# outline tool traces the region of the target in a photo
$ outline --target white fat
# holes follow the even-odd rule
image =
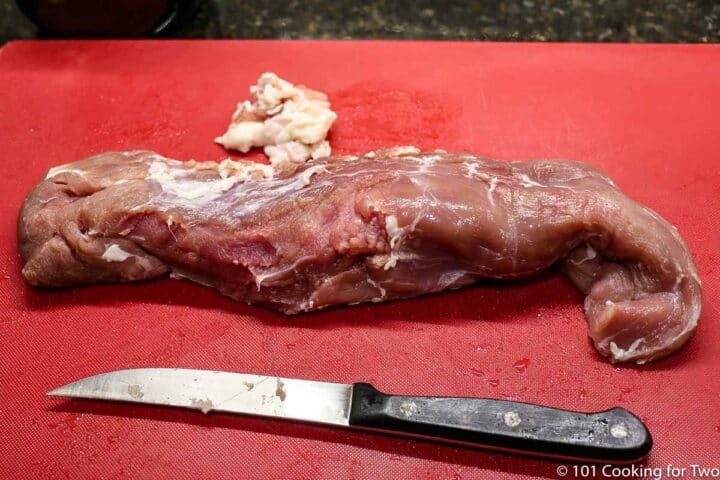
[[[569,259],[568,261],[573,264],[578,265],[582,264],[597,257],[597,253],[588,243],[584,246],[586,247],[585,256],[579,259]]]
[[[263,146],[264,130],[264,125],[262,122],[248,121],[242,121],[238,123],[231,124],[225,134],[215,138],[215,142],[220,144],[227,148],[237,150],[244,153],[248,152],[253,146]]]
[[[171,226],[175,223],[173,217],[172,219],[172,215],[169,215],[166,221],[167,227],[168,227],[168,231],[175,241],[177,242],[177,238]]]
[[[391,269],[395,267],[399,258],[395,252],[392,252],[390,256],[386,262],[383,266],[383,269],[386,271]]]
[[[298,100],[286,102],[281,112],[265,120],[264,125],[264,137],[262,141],[266,144],[276,144],[295,140],[308,144],[313,144],[324,140],[331,125],[338,116],[330,110],[328,102],[308,101],[303,98]]]
[[[366,158],[368,158],[372,159],[377,157],[377,153],[374,151],[370,151],[364,154],[365,159]]]
[[[530,178],[529,176],[525,174],[521,174],[520,176],[522,180],[521,181],[521,185],[528,187],[535,186],[544,187],[545,185],[539,183],[531,179]]]
[[[329,142],[322,141],[312,145],[307,145],[303,143],[294,141],[274,145],[268,145],[264,147],[264,153],[268,156],[273,168],[280,170],[289,165],[299,165],[304,163],[310,158],[315,159],[329,156],[330,152]]]
[[[229,159],[224,159],[218,166],[218,172],[223,179],[233,177],[240,181],[245,181],[253,179],[268,178],[272,178],[274,172],[272,166],[253,162],[240,162]]]
[[[499,182],[498,177],[492,177],[486,173],[479,170],[478,165],[475,161],[466,161],[468,160],[462,162],[465,170],[464,177],[471,179],[478,179],[485,182],[488,182],[491,190],[490,193],[494,190]]]
[[[253,96],[256,104],[259,109],[270,114],[277,111],[278,107],[282,106],[283,101],[294,97],[298,95],[299,91],[292,83],[282,79],[272,72],[265,72],[260,76],[256,85],[250,87],[250,92]],[[249,104],[252,108],[254,106],[248,102],[244,102]]]
[[[386,230],[389,239],[389,243],[391,250],[391,254],[384,266],[384,270],[388,270],[395,267],[399,258],[396,251],[394,251],[396,246],[401,239],[405,229],[399,227],[396,215],[390,215],[385,218]]]
[[[385,150],[384,153],[389,156],[399,156],[397,157],[417,155],[421,153],[420,149],[414,146],[408,145],[404,146],[398,146]]]
[[[272,165],[279,165],[289,163],[302,163],[310,157],[309,152],[309,147],[299,142],[293,142],[295,141],[278,144],[279,145],[268,145],[263,148],[264,153],[267,155]]]
[[[220,178],[216,180],[206,181],[200,181],[187,178],[188,173],[193,171],[180,168],[171,170],[165,162],[159,162],[157,161],[152,163],[148,171],[147,179],[155,181],[159,183],[163,191],[184,199],[189,200],[211,201],[216,199],[224,192],[230,189],[238,180],[234,177]]]
[[[496,177],[493,177],[490,183],[490,185],[487,192],[487,196],[490,203],[490,204],[494,206],[495,204],[493,196],[493,193],[497,186],[498,181]]]
[[[316,159],[326,157],[330,155],[331,151],[330,146],[328,141],[324,140],[310,145],[295,141],[288,142],[276,145],[269,145],[264,147],[264,153],[268,156],[271,163],[275,168],[281,169],[290,164],[300,164],[305,163],[309,158]]]
[[[329,143],[326,139],[315,144],[311,145],[311,155],[312,159],[316,159],[320,158],[329,157],[331,154],[331,148]],[[358,157],[349,156],[348,159],[357,160]]]
[[[617,346],[616,342],[610,341],[610,350],[612,354],[614,359],[618,361],[624,361],[630,359],[636,353],[639,346],[645,341],[644,336],[635,340],[627,349],[623,349]]]
[[[307,169],[300,174],[298,178],[303,185],[309,185],[311,176],[317,173],[324,172],[328,172],[324,165],[317,165]]]
[[[327,134],[337,115],[331,110],[327,96],[319,92],[296,86],[280,78],[273,73],[268,72],[261,75],[256,85],[250,88],[253,100],[239,103],[227,132],[214,140],[226,148],[246,152],[253,147],[263,147],[275,169],[302,163],[311,158],[315,159],[329,156],[331,152],[330,146],[326,139]]]
[[[386,291],[379,283],[375,282],[372,278],[368,277],[367,282],[374,287],[377,288],[380,293],[380,297],[372,300],[377,302],[382,301],[385,297],[387,292]]]
[[[197,170],[190,168],[170,168],[165,160],[153,161],[148,170],[147,179],[156,181],[163,191],[184,199],[205,202],[213,201],[236,184],[257,178],[272,176],[272,170],[270,166],[257,163],[245,162],[237,162],[228,159],[220,163],[218,167],[219,179],[202,181],[188,177]]]
[[[255,106],[248,100],[238,103],[236,109],[233,114],[233,118],[235,118],[239,116],[245,112],[254,112],[255,110]]]
[[[249,269],[254,275],[257,290],[259,291],[263,282],[267,279],[272,277],[276,274],[275,273],[263,274],[254,274],[254,272],[250,269]]]
[[[465,176],[472,179],[477,173],[477,164],[473,162],[474,163],[463,162],[463,166],[464,166],[466,171]]]
[[[72,173],[80,176],[84,176],[86,172],[82,170],[70,168],[69,169],[68,164],[62,165],[51,168],[47,173],[44,179],[49,179],[53,177],[62,173]]]
[[[107,262],[122,262],[129,258],[135,256],[123,250],[120,246],[116,244],[112,244],[106,249],[101,258],[102,258]]]
[[[396,244],[403,234],[404,230],[398,226],[397,217],[394,215],[390,215],[385,218],[386,227],[386,231],[390,240],[390,245],[391,249],[395,247]]]
[[[303,299],[298,307],[300,311],[308,311],[314,308],[315,303],[314,300],[310,299]],[[322,306],[319,308],[323,308]]]
[[[427,172],[430,166],[434,165],[437,161],[441,159],[442,157],[435,155],[427,156],[418,157],[408,156],[408,158],[416,161],[420,163],[420,167],[419,171],[420,173]]]

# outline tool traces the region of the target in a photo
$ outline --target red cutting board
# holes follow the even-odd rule
[[[502,398],[589,411],[620,405],[637,413],[651,429],[656,446],[644,466],[658,468],[691,466],[720,467],[720,316],[718,312],[720,296],[720,48],[712,46],[607,45],[393,42],[167,41],[163,42],[17,42],[0,48],[0,128],[2,200],[0,207],[0,475],[6,478],[211,478],[215,479],[474,478],[556,477],[556,463],[366,433],[229,415],[44,397],[44,392],[81,377],[116,369],[155,366],[215,369],[345,382],[366,381],[393,393]],[[151,149],[178,159],[221,159],[227,155],[212,139],[225,129],[236,104],[264,70],[327,92],[339,117],[330,134],[335,153],[346,154],[399,144],[467,151],[503,159],[566,158],[582,160],[609,173],[630,196],[656,210],[678,228],[694,254],[704,286],[705,300],[697,334],[678,355],[644,367],[613,366],[597,355],[587,337],[580,295],[563,277],[549,274],[527,282],[483,285],[457,292],[381,305],[357,306],[292,317],[233,302],[205,287],[174,280],[51,291],[30,289],[21,278],[14,223],[22,199],[48,168],[107,150]]]

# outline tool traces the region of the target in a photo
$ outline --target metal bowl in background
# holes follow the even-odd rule
[[[126,38],[161,35],[167,33],[191,18],[198,4],[198,0],[16,0],[18,7],[40,30],[40,35],[46,37],[101,37]]]

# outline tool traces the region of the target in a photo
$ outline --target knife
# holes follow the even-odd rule
[[[598,413],[582,413],[511,401],[475,398],[429,397],[405,396],[384,394],[367,383],[344,384],[217,371],[163,368],[144,368],[114,371],[84,378],[46,393],[55,396],[120,401],[197,409],[205,413],[212,411],[254,415],[370,430],[437,441],[455,443],[508,452],[555,458],[606,463],[625,463],[639,460],[648,454],[652,446],[650,433],[642,422],[627,410],[618,407]]]

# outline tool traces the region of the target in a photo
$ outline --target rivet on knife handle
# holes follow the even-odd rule
[[[453,442],[493,449],[535,455],[600,462],[629,462],[641,459],[648,454],[652,446],[651,434],[640,420],[625,409],[616,408],[596,413],[581,413],[516,402],[476,398],[414,397],[387,395],[364,383],[355,383],[353,389],[349,422],[352,427],[365,428],[403,435],[418,436],[445,442]]]

